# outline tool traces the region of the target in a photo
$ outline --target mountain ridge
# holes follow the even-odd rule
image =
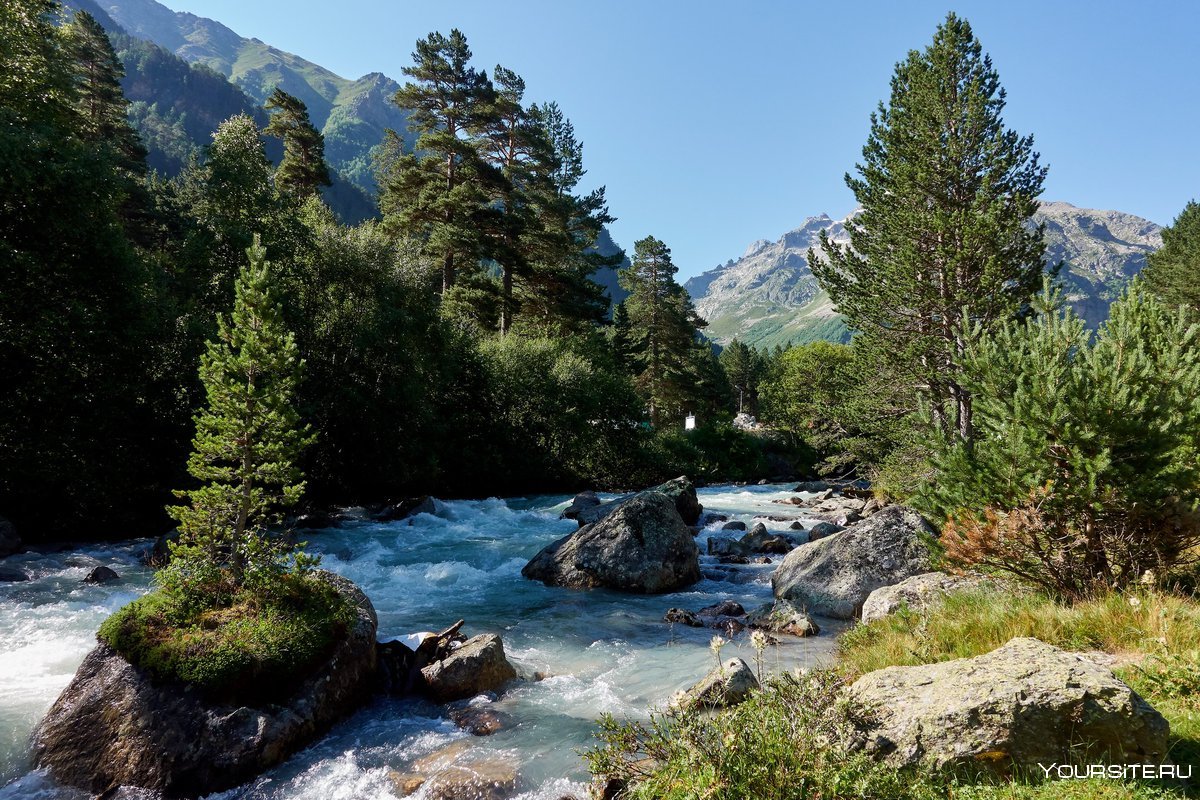
[[[817,234],[826,229],[835,243],[849,244],[846,222],[855,216],[857,209],[839,221],[823,213],[809,218],[774,241],[760,239],[751,243],[741,257],[699,274],[685,282],[700,315],[710,322],[706,334],[723,345],[735,338],[759,348],[818,340],[847,341],[850,331],[809,269],[806,254],[809,247],[819,250]],[[1062,277],[1067,301],[1093,328],[1107,317],[1108,306],[1128,281],[1144,267],[1147,254],[1161,246],[1161,225],[1125,212],[1081,208],[1062,201],[1043,202],[1033,219],[1046,225],[1047,265],[1063,262]]]
[[[187,12],[173,10],[153,0],[93,0],[130,35],[153,42],[189,62],[202,64],[221,74],[261,106],[276,86],[304,101],[314,125],[325,135],[326,157],[332,167],[352,183],[372,195],[375,191],[370,152],[383,140],[385,128],[397,131],[411,148],[413,138],[407,129],[407,114],[390,101],[401,84],[380,72],[371,72],[356,79],[345,78],[316,63],[251,37],[244,37],[218,21]]]

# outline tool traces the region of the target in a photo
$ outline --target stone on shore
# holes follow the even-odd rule
[[[897,767],[922,765],[936,768],[966,766],[1005,774],[1014,767],[1036,771],[1037,764],[1073,763],[1086,754],[1087,763],[1164,763],[1167,758],[1169,724],[1158,712],[1107,669],[1082,656],[1030,638],[1018,638],[983,656],[920,666],[885,668],[862,676],[849,689],[849,696],[868,707],[868,717],[861,746],[869,754]]]
[[[815,615],[850,620],[857,614],[872,591],[931,570],[931,556],[928,543],[937,532],[918,512],[904,506],[894,505],[838,533],[792,550],[784,559],[772,577],[775,597],[789,600]]]

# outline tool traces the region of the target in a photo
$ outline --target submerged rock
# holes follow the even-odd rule
[[[932,526],[914,510],[896,504],[837,534],[795,549],[786,556],[772,577],[775,597],[792,601],[816,615],[844,619],[852,619],[873,590],[931,570],[931,556],[928,543],[937,533]]]
[[[673,699],[673,704],[682,709],[697,708],[716,708],[730,706],[741,702],[748,698],[751,692],[759,687],[758,681],[750,667],[743,659],[734,657],[728,660],[711,671],[703,678],[686,691],[678,694]]]
[[[862,746],[869,753],[897,767],[921,764],[934,767],[967,766],[1002,773],[1014,767],[1033,769],[1039,764],[1074,763],[1085,752],[1090,763],[1163,763],[1167,756],[1169,725],[1161,715],[1107,669],[1083,657],[1030,638],[1018,638],[983,656],[920,666],[887,668],[863,675],[849,689],[850,696],[871,709]]]
[[[664,621],[673,624],[682,624],[691,627],[703,627],[704,623],[698,619],[696,614],[688,610],[679,608],[670,608],[664,616]]]
[[[291,696],[279,703],[259,707],[236,706],[208,700],[201,692],[178,684],[156,683],[103,643],[86,656],[76,675],[34,732],[32,754],[36,767],[47,769],[58,782],[100,794],[123,785],[153,790],[169,797],[192,797],[231,789],[286,759],[340,719],[355,711],[371,694],[375,681],[377,619],[371,603],[352,582],[327,572],[317,572],[356,606],[356,616],[348,633]]]
[[[4,517],[0,517],[0,559],[17,552],[21,549],[22,543],[14,524]]]
[[[422,513],[435,514],[437,510],[435,501],[429,495],[411,498],[407,498],[397,503],[387,506],[374,516],[376,520],[385,522],[402,520]]]
[[[23,571],[17,568],[0,565],[0,583],[5,583],[24,582],[29,580],[29,576]]]
[[[421,669],[426,691],[431,697],[440,702],[447,702],[469,698],[482,693],[496,690],[517,677],[516,671],[506,658],[501,638],[495,634],[482,634],[469,639],[454,650],[445,658]]]
[[[490,703],[483,704],[469,704],[463,707],[451,709],[449,713],[452,721],[460,728],[475,736],[487,736],[492,735],[510,726],[511,722],[509,716],[490,707]]]
[[[524,576],[550,585],[574,588],[592,588],[603,587],[636,593],[659,593],[672,591],[695,583],[700,577],[698,550],[690,530],[680,517],[674,499],[657,492],[646,492],[632,498],[598,523],[586,526],[544,548],[521,570]]]

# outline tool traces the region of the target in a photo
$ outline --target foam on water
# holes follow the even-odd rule
[[[576,528],[576,523],[557,519],[569,497],[544,497],[438,502],[436,512],[393,523],[353,522],[339,529],[307,533],[309,549],[323,556],[323,566],[360,584],[379,612],[381,638],[441,629],[462,617],[466,633],[500,632],[508,654],[523,677],[548,676],[517,683],[495,704],[514,724],[486,739],[466,737],[432,703],[379,699],[278,768],[250,784],[220,795],[221,800],[371,800],[396,796],[390,772],[404,772],[416,760],[461,739],[470,739],[461,759],[496,753],[518,764],[521,800],[550,800],[583,792],[588,777],[577,751],[590,746],[595,719],[604,712],[640,719],[705,673],[715,663],[708,647],[714,631],[665,624],[661,616],[670,607],[696,608],[729,598],[751,608],[770,599],[770,565],[724,568],[702,555],[706,578],[686,591],[660,596],[636,596],[601,590],[581,592],[549,587],[521,578],[520,570],[539,549]],[[78,793],[57,787],[43,775],[27,772],[28,735],[91,648],[100,621],[149,587],[151,575],[137,560],[148,539],[58,553],[24,554],[5,561],[35,577],[28,583],[0,585],[0,749],[0,800],[76,798]],[[699,490],[705,509],[783,531],[791,522],[767,517],[800,517],[798,509],[770,502],[791,495],[783,486],[716,487]],[[766,666],[777,671],[829,660],[833,636],[789,642],[766,652]],[[80,583],[92,567],[102,564],[115,568],[123,580],[105,587]],[[727,645],[721,656],[738,655],[753,663],[754,654],[743,634]],[[696,537],[703,554],[708,537],[737,536],[713,522]]]

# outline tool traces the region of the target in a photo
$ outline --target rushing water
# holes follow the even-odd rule
[[[703,581],[682,592],[654,597],[552,588],[521,578],[520,569],[539,549],[577,526],[557,518],[568,497],[439,502],[437,514],[391,523],[360,522],[308,535],[309,549],[323,556],[323,566],[357,582],[378,609],[380,638],[442,628],[462,617],[467,635],[495,631],[503,637],[507,654],[524,677],[549,676],[515,683],[493,707],[510,715],[510,727],[490,737],[468,737],[445,718],[441,707],[417,701],[376,700],[311,746],[254,782],[218,796],[223,800],[374,800],[398,796],[390,775],[408,770],[413,761],[461,739],[467,748],[459,758],[496,755],[517,765],[522,800],[555,800],[565,795],[583,796],[587,776],[578,752],[590,745],[595,718],[606,711],[625,718],[643,718],[713,667],[712,630],[669,625],[661,619],[669,607],[696,609],[725,598],[740,602],[749,609],[770,599],[770,565],[720,567],[702,554]],[[57,786],[41,773],[28,771],[28,736],[94,643],[94,634],[103,618],[148,589],[152,573],[138,561],[149,540],[137,540],[56,553],[25,553],[4,562],[27,571],[33,581],[0,585],[0,785],[0,800],[73,798],[86,796]],[[716,487],[699,490],[705,510],[783,530],[789,523],[762,517],[799,514],[795,508],[769,502],[792,494],[784,486]],[[826,662],[832,655],[834,624],[823,620],[823,634],[813,639],[786,641],[766,651],[766,669],[780,670]],[[104,587],[80,583],[89,570],[102,564],[115,568],[123,580]],[[753,664],[754,654],[744,633],[726,647],[721,656],[739,655]],[[709,536],[726,536],[714,522],[697,537],[703,554]]]

